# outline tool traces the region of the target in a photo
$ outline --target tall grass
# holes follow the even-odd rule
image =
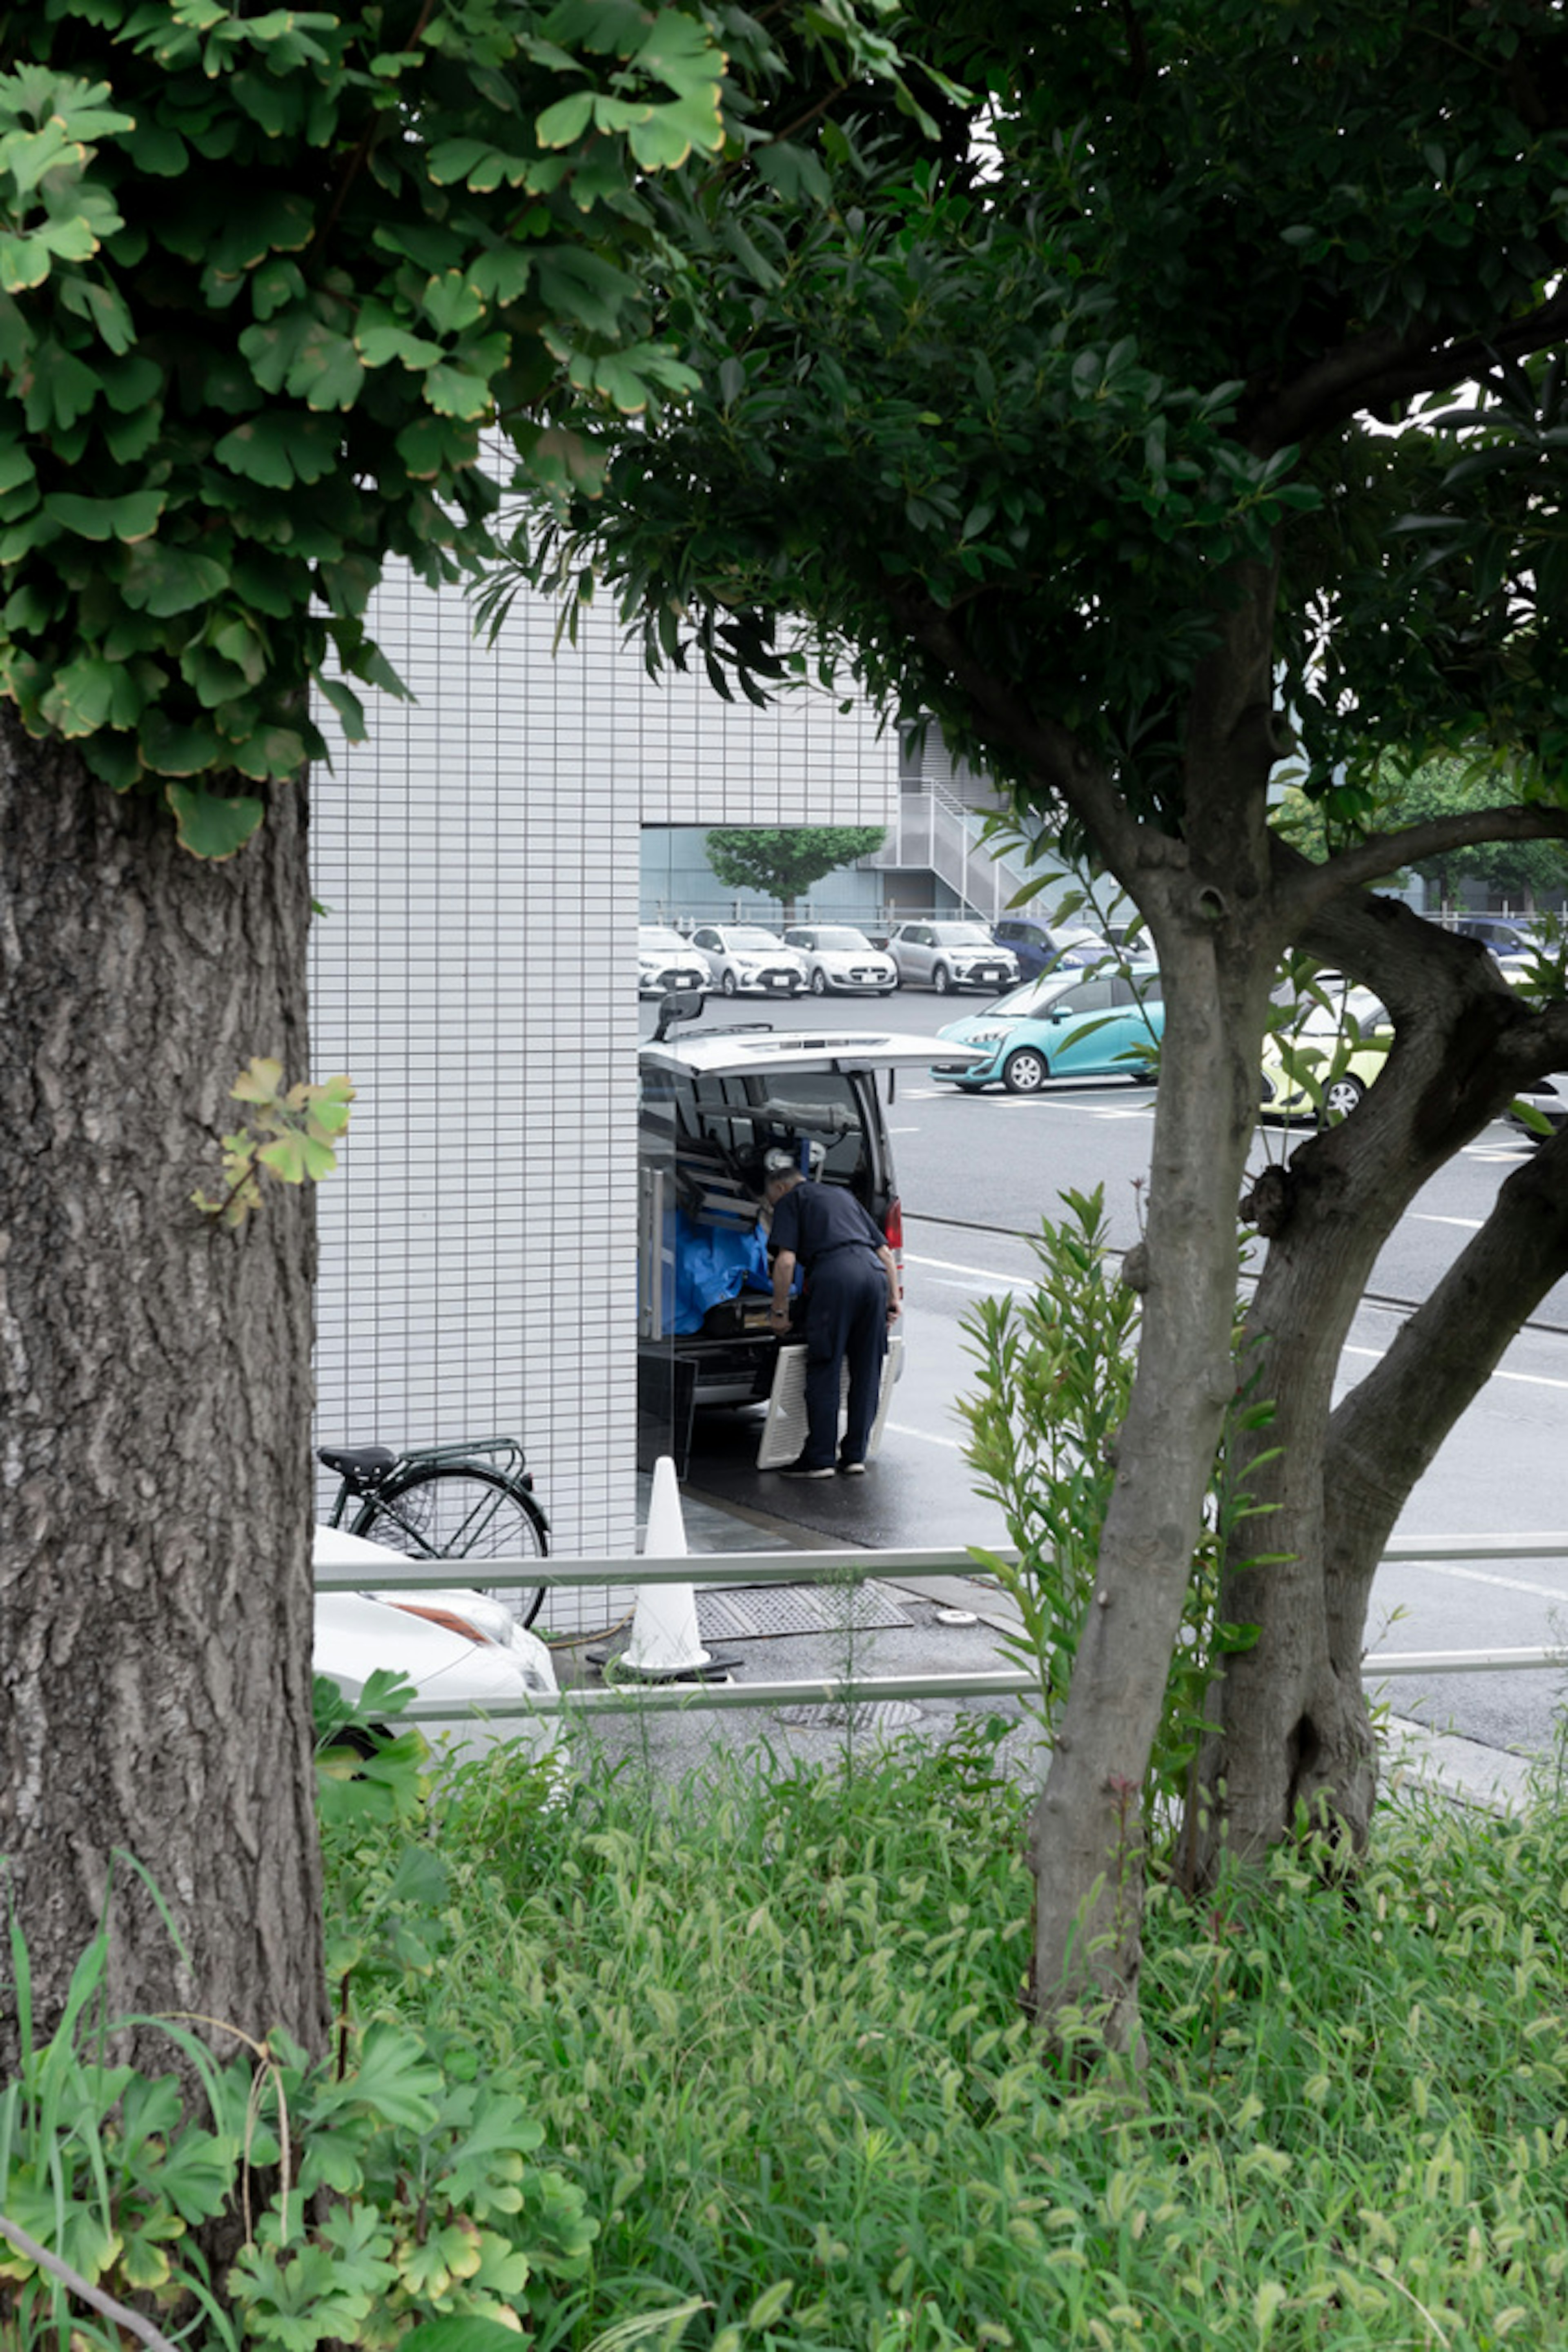
[[[1139,2099],[1115,2076],[1067,2081],[1042,2063],[1020,2009],[1032,1885],[1021,1857],[1021,1797],[992,1764],[992,1735],[974,1725],[943,1751],[907,1743],[843,1776],[756,1757],[716,1761],[669,1801],[634,1769],[597,1775],[567,1804],[541,1810],[526,1780],[500,1761],[456,1776],[438,1822],[446,1874],[438,1912],[395,1895],[393,1849],[360,1835],[329,1857],[336,1916],[393,1924],[404,1958],[361,1969],[359,2013],[411,2016],[459,2063],[521,2092],[546,2131],[542,2154],[582,2188],[597,2230],[587,2270],[533,2318],[539,2347],[582,2347],[613,2323],[695,2296],[706,2305],[678,2339],[730,2352],[951,2352],[953,2347],[1300,2347],[1543,2346],[1560,2341],[1568,2298],[1568,1814],[1547,1807],[1526,1827],[1413,1805],[1385,1814],[1365,1874],[1337,1887],[1293,1859],[1199,1904],[1156,1889],[1149,1916],[1142,2003],[1152,2056]]]

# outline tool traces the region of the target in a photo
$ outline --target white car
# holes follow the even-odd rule
[[[956,919],[900,923],[888,942],[901,983],[929,986],[941,995],[966,988],[985,989],[996,993],[1018,981],[1020,964],[1012,950],[997,943],[984,925],[975,920]]]
[[[801,993],[806,986],[806,965],[798,952],[760,925],[703,925],[693,931],[690,944],[705,955],[715,984],[727,997],[748,992],[788,997]]]
[[[349,1700],[359,1700],[372,1674],[380,1667],[408,1676],[420,1701],[437,1701],[450,1713],[413,1718],[425,1738],[445,1756],[471,1756],[500,1741],[519,1740],[538,1759],[566,1755],[560,1715],[489,1719],[489,1709],[527,1705],[559,1689],[552,1661],[543,1642],[519,1624],[502,1601],[473,1590],[425,1590],[388,1580],[408,1572],[406,1556],[344,1530],[317,1525],[313,1537],[313,1566],[317,1578],[353,1575],[358,1584],[381,1590],[318,1590],[315,1600],[313,1669],[335,1682]]]
[[[805,961],[810,991],[818,996],[833,992],[891,994],[900,982],[897,967],[890,956],[876,948],[860,929],[845,925],[812,925],[790,928],[784,935],[785,944],[798,950]]]
[[[672,991],[698,990],[705,992],[711,985],[711,972],[706,958],[669,925],[639,925],[637,938],[638,996],[660,996]]]

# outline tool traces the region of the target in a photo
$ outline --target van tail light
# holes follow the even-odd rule
[[[887,1244],[898,1261],[901,1271],[903,1243],[903,1233],[900,1200],[896,1196],[890,1201],[883,1220],[883,1228]]]

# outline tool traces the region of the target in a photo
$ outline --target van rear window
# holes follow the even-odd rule
[[[662,1071],[644,1078],[644,1123],[674,1141],[698,1145],[736,1178],[760,1193],[764,1152],[777,1146],[797,1151],[802,1142],[821,1148],[820,1174],[868,1195],[872,1173],[860,1098],[854,1077],[839,1073],[771,1073],[691,1077]]]

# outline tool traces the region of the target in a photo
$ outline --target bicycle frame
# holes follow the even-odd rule
[[[327,1525],[340,1528],[351,1508],[377,1496],[383,1489],[415,1470],[478,1462],[515,1482],[531,1495],[534,1490],[533,1476],[527,1467],[524,1447],[515,1437],[499,1434],[477,1440],[431,1446],[412,1447],[399,1453],[387,1448],[385,1463],[357,1479],[340,1474],[340,1482]]]

